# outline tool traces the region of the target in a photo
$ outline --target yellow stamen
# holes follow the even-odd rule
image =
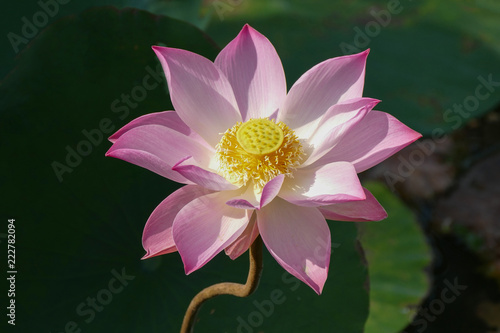
[[[244,123],[239,122],[225,132],[216,149],[216,154],[219,173],[232,183],[241,186],[252,180],[257,190],[261,190],[266,183],[281,173],[290,176],[292,172],[300,163],[304,155],[303,148],[293,130],[283,123],[265,118],[251,119]]]

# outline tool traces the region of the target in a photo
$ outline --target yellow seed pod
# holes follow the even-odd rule
[[[284,136],[282,129],[274,122],[268,119],[262,118],[260,119],[252,119],[244,123],[238,130],[236,134],[237,140],[245,151],[251,154],[260,155],[268,154],[278,149],[283,144]]]

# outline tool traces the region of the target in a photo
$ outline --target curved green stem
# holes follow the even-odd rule
[[[193,298],[185,314],[181,329],[181,333],[193,333],[194,323],[198,310],[205,301],[213,297],[226,294],[241,297],[247,297],[255,291],[258,285],[261,275],[263,266],[262,257],[262,240],[260,234],[251,246],[249,251],[250,261],[249,273],[245,284],[233,283],[227,282],[215,284],[204,289]]]

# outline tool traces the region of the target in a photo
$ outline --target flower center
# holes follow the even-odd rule
[[[252,180],[256,190],[261,190],[266,183],[281,173],[291,177],[292,171],[299,165],[304,155],[302,146],[294,132],[286,124],[265,118],[251,119],[244,123],[239,122],[225,132],[216,148],[216,155],[218,172],[233,184],[241,186]]]
[[[248,153],[256,155],[262,155],[270,153],[277,150],[283,142],[284,138],[283,130],[274,122],[267,119],[251,119],[240,126],[236,133],[237,140],[241,147]]]

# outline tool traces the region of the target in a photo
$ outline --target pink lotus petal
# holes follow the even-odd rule
[[[259,200],[258,195],[254,192],[252,184],[245,186],[245,191],[239,195],[226,201],[226,205],[236,208],[243,209],[259,209],[260,203],[259,205]]]
[[[266,246],[271,254],[285,270],[310,286],[316,293],[321,294],[327,276],[330,258],[331,244],[330,230],[323,216],[317,208],[295,206],[277,197],[273,202],[257,212],[257,222],[260,234]]]
[[[260,194],[255,193],[253,183],[249,183],[248,185],[242,186],[241,191],[235,191],[236,196],[229,199],[226,204],[235,208],[244,209],[259,209],[260,203]]]
[[[241,195],[237,196],[225,203],[236,208],[245,209],[260,209],[264,206],[270,203],[278,194],[284,181],[285,175],[278,175],[267,183],[263,188],[261,193],[255,193],[254,189],[253,184],[247,185],[246,189]]]
[[[379,100],[368,98],[358,98],[346,101],[331,106],[322,118],[318,127],[308,142],[312,149],[307,159],[302,165],[302,167],[309,165],[324,155],[334,147],[349,130],[363,119],[368,112],[379,102]]]
[[[209,189],[216,191],[234,190],[239,188],[235,185],[234,185],[228,181],[223,177],[216,173],[208,170],[191,157],[189,156],[182,160],[172,167],[172,170],[176,171],[184,177],[190,181],[203,187]]]
[[[395,153],[421,137],[421,134],[411,129],[392,116],[386,113],[378,111],[371,111],[364,119],[350,130],[334,148],[310,166],[316,166],[337,161],[347,161],[352,163],[355,167],[358,173],[368,169],[384,160]]]
[[[243,233],[230,245],[227,247],[225,249],[226,254],[233,260],[237,258],[245,252],[251,245],[255,240],[259,234],[258,228],[256,222],[256,214],[254,213],[247,226]]]
[[[284,181],[285,177],[284,175],[278,175],[272,179],[264,186],[260,203],[260,209],[268,204],[277,196],[280,191]]]
[[[145,226],[142,239],[143,246],[147,253],[142,259],[146,259],[152,257],[177,251],[173,237],[172,230],[174,219],[178,212],[187,204],[198,197],[208,194],[213,192],[195,185],[188,185],[179,189],[170,195],[159,204],[150,216]]]
[[[237,37],[226,46],[216,58],[215,63],[227,77],[233,88],[238,105],[244,121],[253,118],[259,118],[268,117],[280,107],[286,95],[286,81],[281,61],[275,49],[268,39],[247,24],[243,28]]]
[[[153,49],[159,58],[165,72],[172,102],[176,111],[185,124],[195,131],[211,145],[215,147],[221,138],[220,133],[223,133],[237,122],[242,120],[230,83],[225,76],[210,60],[191,52],[178,49],[154,46]]]
[[[172,129],[161,125],[145,125],[133,128],[121,135],[107,152],[106,156],[118,158],[145,168],[158,174],[177,182],[188,184],[193,184],[188,180],[177,172],[171,169],[174,165],[187,156],[192,156],[201,165],[208,165],[212,154],[207,148],[191,138]]]
[[[205,145],[210,151],[215,149],[211,146],[210,146],[195,132],[185,124],[179,117],[175,111],[162,111],[164,112],[159,112],[147,114],[139,117],[133,120],[124,126],[107,139],[113,143],[122,135],[132,129],[140,126],[147,125],[159,125],[167,127],[172,129],[193,139],[201,144]]]
[[[299,169],[294,172],[294,178],[287,178],[278,196],[291,203],[302,206],[308,206],[313,207],[327,205],[334,203],[344,202],[365,199],[365,195],[354,167],[349,162],[335,162],[312,169],[308,168],[303,169]]]
[[[354,98],[360,98],[362,95],[364,82],[366,58],[369,51],[367,50],[362,53],[334,58],[325,61],[313,67],[300,77],[290,90],[286,98],[283,106],[278,115],[278,120],[282,121],[295,131],[299,138],[308,138],[314,130],[327,110],[333,105]]]
[[[248,211],[231,207],[225,204],[229,197],[227,193],[221,192],[210,194],[196,198],[181,209],[175,218],[173,226],[173,235],[175,243],[183,261],[186,274],[190,274],[204,265],[223,249],[230,245],[233,242],[243,233],[249,221],[250,217]]]
[[[370,221],[379,221],[384,219],[387,217],[387,213],[373,195],[365,188],[364,189],[366,199],[364,200],[333,204],[332,205],[317,207],[324,216],[327,219],[339,221],[351,221],[355,222]]]

